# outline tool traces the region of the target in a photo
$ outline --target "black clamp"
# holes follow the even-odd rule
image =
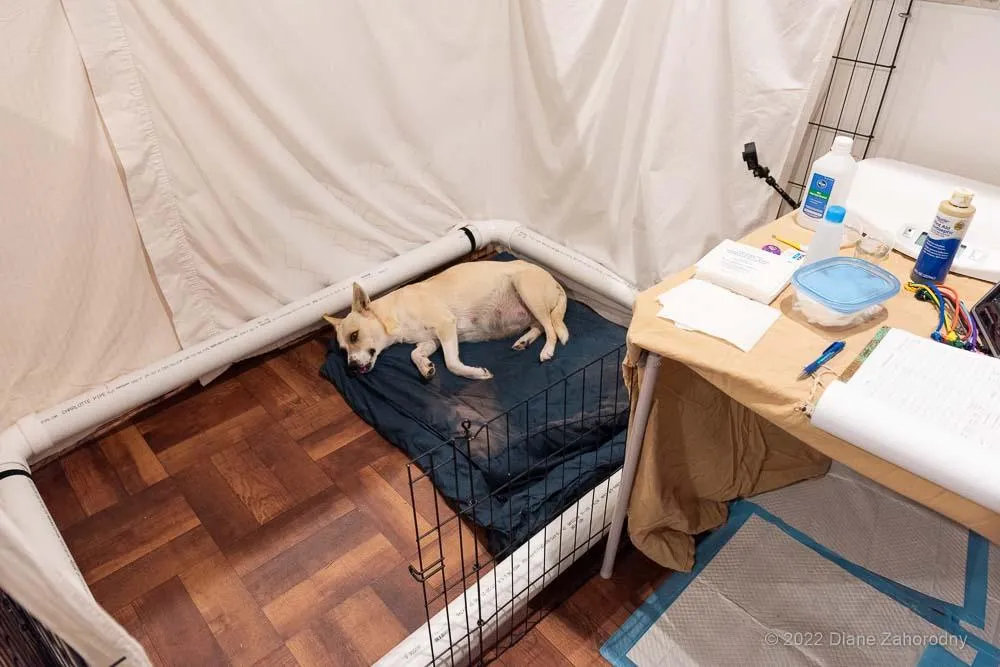
[[[764,179],[767,184],[775,190],[792,209],[798,209],[799,205],[786,191],[781,188],[770,173],[769,168],[760,164],[758,160],[757,150],[754,142],[749,142],[744,145],[742,157],[748,168],[755,177]]]

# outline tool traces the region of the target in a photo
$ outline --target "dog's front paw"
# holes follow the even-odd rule
[[[526,349],[528,346],[528,342],[522,339],[520,339],[514,343],[512,347],[513,350],[521,351]]]
[[[420,369],[420,373],[424,380],[429,381],[435,376],[436,372],[436,367],[432,362],[428,362],[425,366]]]
[[[476,368],[471,375],[470,374],[471,379],[484,380],[488,380],[493,378],[493,374],[489,370],[485,368]]]
[[[546,362],[552,359],[554,355],[554,349],[544,348],[543,349],[540,354],[539,358],[542,363]]]

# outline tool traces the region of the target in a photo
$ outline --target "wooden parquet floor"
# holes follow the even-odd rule
[[[315,337],[285,350],[238,365],[208,387],[192,387],[154,407],[105,437],[88,443],[35,472],[36,482],[97,600],[137,638],[157,665],[370,665],[425,621],[422,590],[406,569],[416,558],[413,515],[406,473],[406,456],[371,430],[317,372],[325,356],[325,343]],[[610,581],[592,578],[497,661],[504,665],[605,665],[598,648],[665,576],[665,571],[631,550],[620,558],[617,577]],[[434,517],[418,516],[428,526]]]

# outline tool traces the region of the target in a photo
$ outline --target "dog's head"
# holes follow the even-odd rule
[[[389,343],[389,336],[384,325],[374,313],[369,297],[356,282],[353,286],[353,298],[351,312],[341,319],[325,316],[324,319],[334,327],[338,343],[346,355],[349,371],[364,374],[371,371],[379,354]]]

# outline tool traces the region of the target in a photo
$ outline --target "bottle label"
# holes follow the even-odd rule
[[[960,239],[964,236],[964,232],[966,228],[966,220],[960,217],[947,215],[939,212],[935,217],[928,233],[929,238],[939,240],[943,240],[955,238]]]
[[[968,224],[965,218],[947,215],[939,212],[933,221],[916,261],[913,273],[923,279],[939,283],[944,281],[958,252]]]
[[[819,219],[823,219],[835,183],[835,179],[818,173],[815,173],[808,187],[807,194],[803,202],[802,210],[808,217]]]

